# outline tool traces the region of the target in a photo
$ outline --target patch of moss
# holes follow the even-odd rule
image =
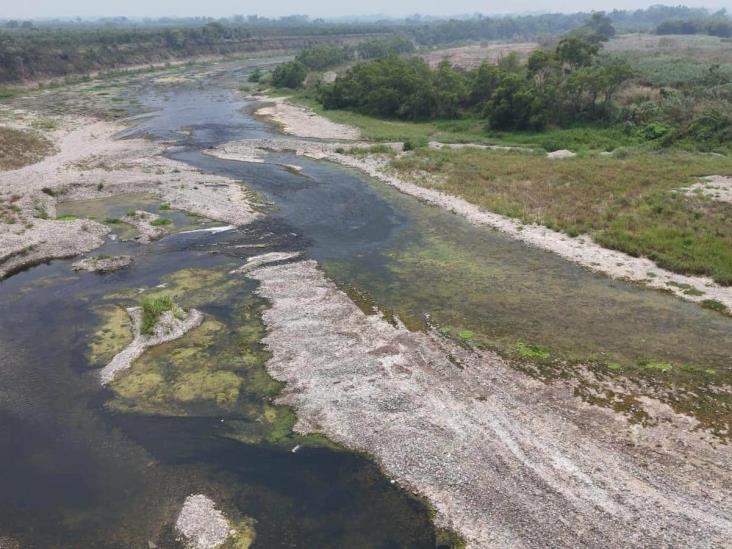
[[[656,361],[642,361],[638,364],[644,368],[650,369],[657,370],[664,372],[671,370],[674,366],[671,364],[666,362]]]
[[[528,344],[520,341],[515,346],[515,351],[519,358],[527,360],[549,360],[551,354],[548,348],[535,344]]]
[[[58,221],[71,221],[79,219],[79,217],[75,215],[71,214],[65,214],[63,215],[57,216],[56,219]]]
[[[153,220],[151,223],[152,226],[166,226],[172,224],[172,220],[165,218],[160,218]]]

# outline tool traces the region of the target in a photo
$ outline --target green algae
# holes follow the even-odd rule
[[[245,517],[233,523],[232,528],[234,531],[231,537],[222,547],[224,549],[249,549],[253,545],[256,538],[256,520],[250,517]]]
[[[535,344],[528,344],[520,340],[515,346],[515,352],[520,359],[542,361],[548,360],[551,356],[549,349],[543,346]]]
[[[217,313],[207,313],[203,324],[179,339],[150,349],[110,385],[114,397],[106,404],[109,409],[117,412],[178,417],[214,417],[229,418],[221,435],[251,444],[307,443],[320,445],[323,441],[320,437],[294,435],[292,429],[297,417],[289,407],[273,405],[272,401],[284,386],[269,376],[264,367],[270,355],[261,341],[267,332],[261,316],[266,302],[255,294],[256,282],[233,277],[224,269],[195,269],[180,270],[164,278],[163,287],[145,291],[145,299],[160,299],[166,296],[187,307],[212,308]],[[116,298],[131,297],[132,293],[124,292]]]
[[[322,261],[327,274],[369,315],[382,309],[412,330],[436,329],[459,344],[498,352],[516,368],[546,382],[561,379],[579,383],[578,395],[587,401],[623,412],[633,421],[649,422],[638,397],[657,397],[680,413],[689,414],[723,438],[730,434],[728,425],[732,425],[732,397],[725,388],[732,382],[729,357],[732,353],[732,331],[729,319],[669,295],[590,273],[552,254],[527,247],[488,229],[478,228],[437,208],[427,208],[376,182],[372,188],[400,208],[409,221],[398,231],[384,250],[365,252],[343,259]],[[597,384],[584,378],[588,368],[592,372]],[[604,394],[604,383],[618,390]]]
[[[96,313],[101,320],[99,329],[94,333],[89,341],[87,355],[90,364],[94,366],[102,366],[107,364],[112,358],[129,344],[133,339],[132,322],[125,308],[117,305],[105,305],[97,309]]]

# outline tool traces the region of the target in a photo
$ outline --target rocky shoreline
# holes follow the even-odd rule
[[[158,197],[173,208],[237,226],[249,223],[260,216],[252,201],[252,195],[238,182],[222,177],[204,174],[188,165],[163,157],[164,147],[144,139],[118,139],[117,135],[126,128],[123,124],[87,119],[62,118],[59,122],[62,128],[49,134],[54,143],[56,152],[41,161],[16,170],[0,172],[0,279],[26,267],[52,259],[72,257],[99,247],[110,230],[107,226],[94,220],[82,219],[56,219],[56,205],[61,202],[108,197],[121,194],[145,192]],[[143,243],[162,235],[159,228],[140,222],[144,226]],[[27,118],[32,123],[33,115]]]
[[[247,274],[261,283],[258,292],[272,304],[263,316],[269,332],[264,341],[273,356],[266,366],[273,377],[288,384],[277,402],[293,407],[298,414],[297,432],[318,432],[348,447],[368,453],[403,487],[426,497],[436,509],[437,524],[460,532],[472,547],[545,546],[546,539],[556,546],[594,546],[623,547],[631,545],[722,546],[732,535],[731,448],[709,444],[703,432],[694,432],[693,420],[666,410],[664,420],[652,427],[634,425],[611,410],[590,406],[573,396],[571,384],[546,385],[519,372],[494,353],[472,350],[431,334],[411,332],[376,315],[366,315],[309,260],[259,266]],[[648,399],[648,405],[664,408]]]

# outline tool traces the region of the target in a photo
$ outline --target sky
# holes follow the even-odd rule
[[[218,17],[239,14],[257,14],[263,16],[278,16],[294,14],[305,14],[315,17],[335,17],[351,15],[363,15],[384,14],[392,16],[403,16],[417,13],[433,15],[453,15],[479,12],[485,14],[536,12],[567,12],[620,9],[636,9],[663,2],[652,0],[644,3],[637,0],[565,0],[559,4],[554,0],[513,0],[509,3],[480,0],[397,0],[369,0],[365,2],[352,2],[340,0],[109,0],[0,0],[0,19],[19,18],[124,16],[154,17],[167,16],[205,16]],[[672,5],[682,3],[687,6],[706,7],[714,10],[732,5],[732,0],[690,0],[686,2],[667,2]]]

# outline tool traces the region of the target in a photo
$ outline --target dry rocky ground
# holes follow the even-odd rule
[[[502,59],[513,53],[517,54],[520,58],[524,58],[541,46],[535,42],[511,42],[509,43],[485,43],[452,48],[434,50],[422,56],[430,66],[435,67],[444,60],[448,61],[450,65],[468,70],[477,69],[484,61],[495,65]]]
[[[125,128],[122,124],[90,119],[64,118],[54,120],[56,128],[48,132],[46,137],[54,143],[55,153],[37,162],[18,169],[0,172],[0,278],[26,266],[54,258],[71,257],[98,247],[110,229],[97,221],[81,219],[56,220],[56,204],[61,201],[108,197],[116,194],[143,192],[155,195],[175,209],[184,210],[208,218],[236,225],[246,224],[259,216],[251,203],[251,196],[241,184],[225,178],[203,174],[184,164],[163,157],[163,147],[143,139],[116,139],[115,135]],[[160,228],[152,226],[147,214],[131,220],[142,230],[141,235],[143,242],[160,236]],[[27,124],[38,118],[34,113],[24,113],[19,119]]]
[[[322,273],[312,260],[286,264],[262,265],[247,274],[260,282],[259,293],[272,303],[263,316],[269,330],[265,342],[273,355],[267,366],[272,376],[288,384],[278,402],[294,407],[298,415],[297,431],[322,433],[336,441],[374,456],[386,473],[406,488],[426,496],[436,509],[438,523],[462,533],[471,547],[547,547],[725,546],[732,537],[732,452],[727,445],[714,446],[703,432],[692,432],[694,421],[646,398],[645,404],[666,416],[656,427],[633,425],[612,411],[589,406],[573,396],[570,384],[543,384],[518,372],[493,353],[473,351],[431,334],[415,333],[391,324],[379,315],[366,315]]]

